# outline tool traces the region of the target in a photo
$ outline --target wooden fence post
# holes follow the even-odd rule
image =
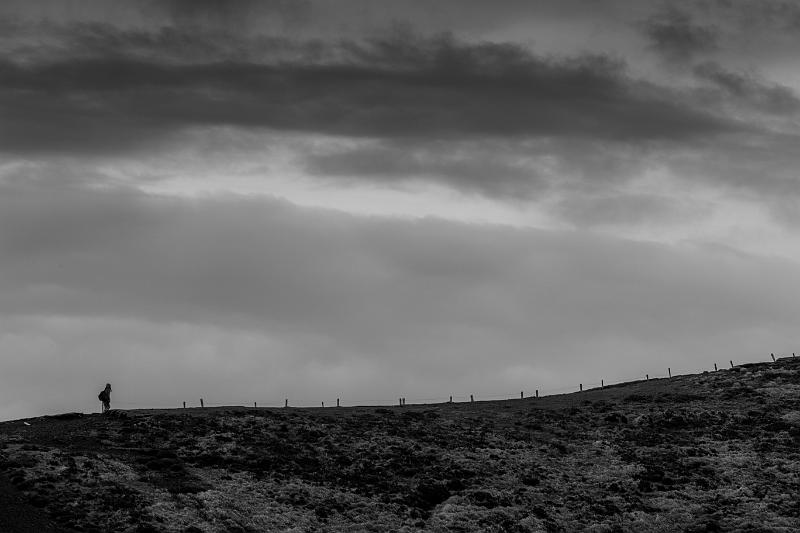
[[[470,402],[474,402],[474,398],[472,394],[470,396]]]
[[[186,403],[184,400],[183,405],[184,410],[186,407]]]
[[[732,360],[730,360],[730,365],[732,369],[734,366]]]
[[[649,380],[649,374],[646,374],[646,380],[650,381]]]
[[[520,393],[520,399],[524,399],[523,392],[522,390]]]
[[[449,403],[453,403],[453,398],[451,394],[449,398]]]
[[[579,389],[582,393],[583,389],[583,388],[582,384],[579,384]]]
[[[601,379],[601,389],[605,388],[604,387],[604,381],[605,380]]]
[[[285,408],[288,408],[288,398],[286,398],[285,401]]]
[[[337,398],[337,407],[340,407],[340,400],[341,399]]]
[[[257,408],[257,402],[254,402],[254,408]]]
[[[714,363],[714,370],[717,371],[718,371],[717,365],[718,364]]]
[[[535,391],[535,396],[538,400],[539,396],[539,391],[537,388]]]
[[[773,362],[776,362],[776,359],[774,353],[771,353],[771,355]]]
[[[671,379],[671,369],[672,368],[668,367],[668,374]]]
[[[325,401],[321,402],[321,405],[323,409],[324,407],[324,402]]]
[[[202,398],[200,398],[201,408],[205,407],[204,406],[204,403]]]

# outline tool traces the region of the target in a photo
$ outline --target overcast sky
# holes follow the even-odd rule
[[[206,404],[317,405],[394,402],[474,395],[481,398],[575,389],[583,384],[698,371],[800,351],[800,4],[792,0],[605,1],[597,0],[503,1],[443,0],[241,1],[205,0],[118,2],[9,0],[0,4],[0,420],[98,408],[96,394],[111,381],[113,406],[124,408]]]

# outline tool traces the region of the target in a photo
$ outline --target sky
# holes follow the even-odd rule
[[[195,405],[276,405],[391,404],[401,397],[413,402],[555,393],[605,383],[705,370],[796,353],[800,297],[800,4],[791,0],[514,0],[491,2],[471,0],[68,1],[10,0],[0,3],[0,421],[69,411],[98,411],[97,393],[110,381],[114,408]]]

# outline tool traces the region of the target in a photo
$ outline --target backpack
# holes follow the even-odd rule
[[[108,396],[105,390],[104,390],[99,393],[98,398],[101,402],[108,402],[109,400]]]

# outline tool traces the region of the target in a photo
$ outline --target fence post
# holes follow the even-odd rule
[[[254,408],[257,408],[257,402],[254,402]]]
[[[583,388],[582,384],[579,384],[579,389],[582,393],[583,389]]]
[[[771,355],[773,362],[776,362],[776,359],[774,353],[771,353]]]
[[[453,398],[451,394],[449,398],[449,403],[453,403]]]
[[[523,392],[522,390],[520,393],[520,399],[524,399]]]
[[[186,403],[184,400],[183,405],[184,410],[186,407]]]
[[[734,366],[732,360],[730,360],[730,365],[732,369]]]
[[[474,398],[472,394],[470,396],[470,402],[474,402]]]
[[[605,380],[601,379],[601,389],[605,388],[604,387],[604,381]]]
[[[204,403],[202,398],[200,398],[201,409],[202,408],[204,407]]]
[[[714,363],[714,370],[717,371],[718,371],[717,365],[718,364]]]
[[[646,374],[646,380],[650,381],[649,380],[649,374]]]
[[[321,402],[321,405],[323,409],[324,407],[324,402],[325,401]]]
[[[538,400],[539,396],[539,391],[537,388],[535,392],[535,396]]]
[[[671,379],[671,369],[672,368],[668,367],[668,374]]]
[[[288,408],[288,398],[286,398],[285,401],[285,408]]]
[[[340,400],[341,399],[337,398],[337,407],[340,407]]]

